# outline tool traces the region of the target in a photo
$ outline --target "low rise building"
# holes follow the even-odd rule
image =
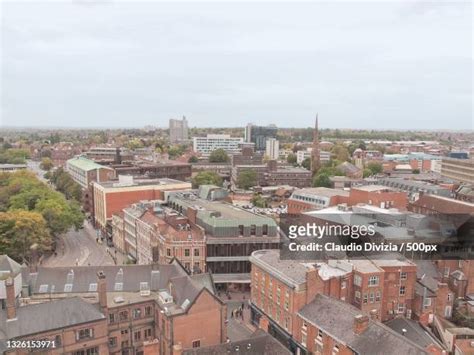
[[[279,239],[276,222],[271,218],[265,216],[257,215],[226,202],[227,192],[220,188],[210,185],[201,185],[198,191],[176,192],[169,196],[169,206],[188,218],[191,225],[195,224],[203,228],[206,238],[206,269],[213,273],[214,281],[218,284],[250,284],[250,269],[249,256],[254,250],[279,248]]]
[[[96,226],[101,229],[104,234],[111,236],[111,225],[112,215],[120,211],[134,203],[144,200],[153,200],[166,201],[169,192],[177,190],[184,190],[192,188],[190,183],[171,179],[134,179],[133,177],[121,175],[117,181],[97,182],[93,183],[95,220]]]
[[[218,149],[222,149],[228,153],[228,154],[232,154],[240,152],[239,144],[243,142],[243,138],[233,137],[229,135],[223,134],[209,134],[205,137],[193,137],[193,151],[199,153],[203,156],[209,156],[214,150]]]
[[[349,192],[341,189],[333,189],[322,187],[318,187],[314,188],[296,189],[288,200],[288,213],[293,214],[298,214],[310,210],[315,210],[329,207],[344,203],[349,203]]]
[[[474,184],[474,158],[468,159],[462,159],[443,157],[441,165],[441,176],[460,182],[470,184]]]

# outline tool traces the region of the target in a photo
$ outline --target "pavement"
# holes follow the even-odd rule
[[[226,303],[227,307],[227,317],[228,321],[227,326],[227,335],[230,341],[237,341],[249,338],[252,333],[257,329],[251,322],[250,309],[248,306],[248,301],[250,294],[247,292],[230,292],[231,299],[229,299],[224,292],[221,292],[220,299]],[[235,314],[235,310],[239,310],[244,304],[242,317]]]

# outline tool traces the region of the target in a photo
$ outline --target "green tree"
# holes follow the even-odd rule
[[[228,162],[229,161],[229,157],[225,150],[221,148],[220,148],[212,151],[209,157],[209,162],[218,163]]]
[[[44,219],[40,213],[21,210],[6,212],[0,212],[0,254],[7,254],[18,261],[30,260],[32,248],[34,245],[37,251],[41,253],[51,248],[52,240]]]
[[[192,180],[193,187],[196,188],[200,186],[201,185],[213,185],[222,186],[223,181],[221,177],[216,173],[211,171],[203,171],[196,174],[196,175]]]
[[[301,164],[305,169],[310,170],[311,168],[311,158],[308,157],[304,159]]]
[[[251,202],[254,206],[262,208],[264,208],[268,207],[268,203],[267,199],[263,198],[260,194],[254,194],[251,200]]]
[[[369,169],[372,173],[372,175],[375,175],[383,172],[383,167],[381,163],[377,162],[369,162],[367,165],[367,169]]]
[[[240,172],[238,177],[237,180],[237,185],[239,188],[247,190],[251,187],[255,186],[257,183],[257,173],[255,170],[249,169],[245,169]]]
[[[287,158],[287,162],[290,164],[296,164],[297,160],[297,156],[295,154],[289,153],[291,154],[288,154]]]
[[[349,151],[346,146],[345,146],[341,144],[337,144],[333,146],[331,150],[332,156],[332,158],[339,161],[344,162],[349,160]]]
[[[412,170],[412,173],[415,174],[420,174],[420,169],[416,168]]]
[[[52,162],[51,158],[47,157],[43,157],[41,161],[40,166],[41,169],[47,171],[51,170],[53,166],[53,162]]]
[[[198,160],[197,156],[193,156],[195,155],[191,156],[188,160],[188,163],[198,163],[199,159]]]
[[[332,187],[331,181],[329,176],[327,174],[321,173],[315,176],[313,180],[313,187]]]
[[[170,159],[175,159],[179,157],[183,154],[184,150],[183,151],[182,146],[173,146],[168,148],[168,154]]]
[[[363,178],[366,178],[372,176],[372,170],[365,168],[363,171]]]

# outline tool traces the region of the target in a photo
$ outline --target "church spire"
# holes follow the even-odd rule
[[[314,174],[319,170],[320,166],[320,146],[319,137],[318,118],[318,114],[316,114],[315,125],[315,127],[313,133],[313,142],[312,146],[311,163],[311,169],[313,174]]]

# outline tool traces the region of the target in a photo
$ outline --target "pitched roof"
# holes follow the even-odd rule
[[[312,302],[308,304],[299,311],[298,315],[332,337],[337,341],[347,346],[359,354],[425,354],[423,348],[403,337],[381,323],[370,319],[366,330],[359,334],[354,333],[353,328],[355,316],[362,314],[360,310],[353,306],[345,302],[319,294],[318,294]]]
[[[280,342],[270,335],[262,330],[256,330],[249,338],[238,341],[221,344],[213,346],[184,350],[182,355],[209,355],[232,354],[251,355],[260,354],[283,355],[290,355],[291,353],[288,349],[283,346]]]
[[[11,276],[13,277],[20,273],[22,269],[21,265],[6,255],[0,255],[0,279],[7,278],[5,277]]]
[[[385,323],[388,327],[409,339],[415,343],[422,346],[426,348],[431,345],[435,345],[444,350],[438,341],[425,329],[417,322],[409,319],[401,318],[395,318]],[[407,331],[404,334],[403,330]]]
[[[0,334],[2,334],[8,339],[44,332],[50,330],[59,329],[76,325],[100,320],[105,318],[96,305],[88,303],[77,297],[73,297],[60,300],[37,304],[28,305],[16,308],[17,318],[14,320],[6,320],[5,312],[0,312]]]

